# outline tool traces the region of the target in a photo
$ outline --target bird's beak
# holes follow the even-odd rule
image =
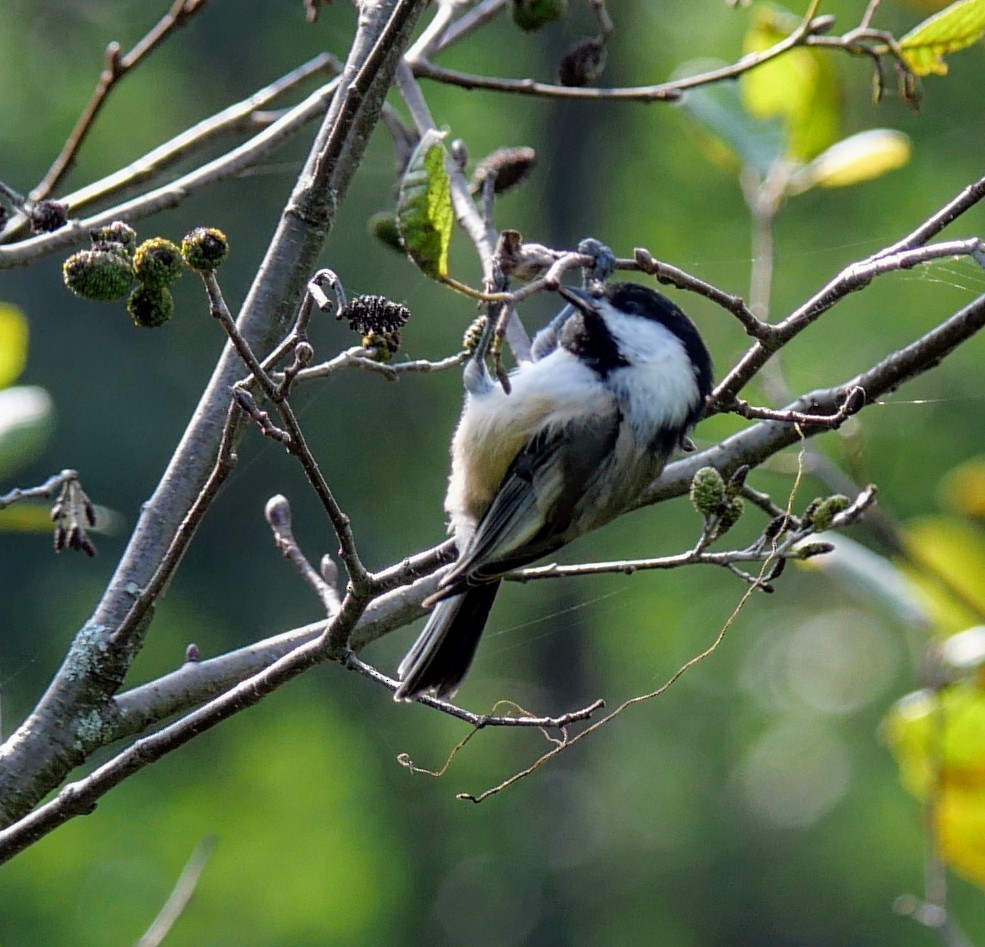
[[[597,312],[598,308],[598,303],[601,296],[593,295],[589,290],[572,288],[564,286],[558,286],[558,293],[569,303],[574,306],[583,313],[590,314]]]

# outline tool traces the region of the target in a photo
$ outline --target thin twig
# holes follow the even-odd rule
[[[64,469],[57,474],[53,475],[41,484],[37,486],[28,488],[14,488],[5,494],[0,495],[0,511],[13,504],[28,499],[44,498],[49,499],[62,490],[67,483],[78,481],[79,475],[76,470]]]
[[[771,333],[757,340],[714,390],[710,399],[711,411],[718,410],[717,405],[727,405],[738,393],[762,368],[772,355],[847,296],[865,287],[876,277],[947,257],[970,256],[980,259],[983,251],[983,241],[976,237],[905,249],[889,254],[882,251],[862,261],[849,265],[823,288],[782,321],[775,324]]]
[[[176,164],[199,152],[222,136],[264,128],[280,118],[260,111],[285,94],[311,78],[328,72],[336,74],[341,71],[341,63],[331,53],[322,53],[244,99],[205,119],[117,171],[77,190],[60,196],[73,216],[104,202],[123,191],[157,180]],[[29,218],[22,214],[11,219],[0,235],[2,242],[9,243],[28,230]],[[298,130],[317,116],[312,112],[294,126]]]
[[[638,269],[645,273],[655,276],[658,282],[696,293],[712,301],[736,317],[743,326],[748,334],[758,339],[769,336],[772,331],[771,327],[759,319],[745,303],[741,297],[726,292],[674,266],[656,260],[648,250],[641,248],[636,248],[633,261],[616,260],[616,269]]]
[[[827,429],[837,429],[849,418],[858,412],[866,403],[865,392],[857,387],[848,392],[844,401],[837,411],[830,413],[809,413],[791,410],[775,410],[759,406],[753,406],[735,397],[730,403],[717,405],[720,409],[729,411],[747,419],[776,421],[807,426],[815,425]]]
[[[373,577],[361,562],[349,520],[336,500],[307,442],[293,409],[284,394],[284,389],[273,382],[241,332],[226,305],[214,271],[207,271],[202,274],[208,293],[211,313],[221,325],[235,349],[255,380],[276,409],[284,425],[284,432],[273,426],[265,412],[259,410],[248,391],[238,385],[234,389],[235,402],[259,424],[263,432],[280,440],[299,461],[311,485],[322,504],[340,542],[340,556],[346,568],[352,589],[357,594],[368,595],[373,587]]]
[[[336,78],[321,87],[271,125],[234,149],[164,185],[81,220],[70,220],[69,224],[51,233],[39,235],[7,246],[0,246],[0,269],[25,265],[87,238],[89,231],[121,219],[132,222],[166,209],[176,207],[193,194],[220,181],[233,177],[254,165],[288,140],[307,122],[325,113],[326,106],[333,96],[340,80]]]
[[[600,102],[617,100],[642,102],[675,101],[687,90],[736,78],[805,43],[811,32],[814,15],[818,6],[818,0],[813,0],[807,13],[797,29],[769,49],[746,55],[733,64],[676,80],[648,86],[614,88],[574,87],[538,82],[531,79],[512,80],[470,74],[438,66],[422,58],[409,64],[417,78],[427,78],[467,89],[479,89],[520,95]]]
[[[574,722],[589,719],[596,711],[605,706],[604,702],[600,699],[581,709],[553,717],[515,716],[499,716],[474,713],[449,702],[426,695],[419,695],[414,701],[464,721],[477,729],[492,727],[554,729],[562,729]],[[392,691],[396,691],[401,683],[388,677],[350,653],[345,660],[346,665],[351,669]]]
[[[121,56],[119,44],[113,42],[107,47],[104,68],[91,98],[59,155],[43,179],[31,193],[30,198],[36,202],[46,199],[55,189],[74,164],[80,148],[91,130],[110,93],[120,80],[136,68],[175,31],[186,24],[193,16],[205,8],[208,0],[174,0],[170,10],[141,41],[127,53]]]
[[[265,507],[265,517],[273,532],[276,545],[283,555],[320,599],[327,615],[332,615],[341,608],[341,599],[336,588],[325,580],[324,576],[312,566],[301,550],[293,531],[291,509],[287,498],[282,495],[277,495],[269,500]]]
[[[154,921],[138,942],[137,947],[159,947],[189,904],[194,894],[203,871],[216,845],[217,840],[215,836],[208,836],[199,843],[182,870],[170,895]]]

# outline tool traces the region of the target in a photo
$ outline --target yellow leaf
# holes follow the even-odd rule
[[[985,792],[985,693],[977,682],[961,682],[939,692],[927,689],[908,694],[892,707],[883,724],[883,733],[900,767],[902,780],[909,792],[922,799],[943,787]]]
[[[938,692],[924,690],[906,696],[893,707],[884,721],[883,732],[900,767],[902,781],[910,792],[931,804],[939,853],[948,865],[979,885],[985,886],[985,693],[977,684],[963,683]]]
[[[841,118],[841,88],[831,58],[817,50],[800,47],[794,49],[775,59],[744,74],[739,82],[744,104],[751,114],[760,119],[782,118],[787,131],[787,156],[801,162],[809,161],[838,138]],[[762,52],[784,39],[799,23],[799,19],[783,10],[764,5],[758,9],[752,28],[745,37],[744,50],[747,54]]]
[[[907,549],[916,567],[902,566],[905,572],[924,594],[936,625],[947,635],[977,623],[985,612],[985,534],[978,526],[955,517],[939,515],[920,518],[907,524],[905,534]]]
[[[0,303],[0,389],[8,387],[19,377],[26,363],[28,344],[28,323],[22,312],[12,304]]]
[[[945,789],[937,801],[933,814],[940,853],[946,863],[954,870],[981,887],[985,887],[985,792],[954,789]]]
[[[951,470],[942,481],[941,488],[943,501],[949,508],[958,513],[985,518],[985,456],[978,456],[967,461]]]
[[[909,159],[912,151],[911,140],[904,133],[890,129],[872,129],[841,140],[824,151],[807,165],[791,175],[791,193],[800,193],[814,186],[831,187],[851,186],[880,176],[905,165]]]
[[[925,20],[899,40],[899,47],[907,63],[916,74],[922,76],[932,74],[945,75],[948,69],[943,57],[972,45],[985,35],[985,0],[959,0]]]

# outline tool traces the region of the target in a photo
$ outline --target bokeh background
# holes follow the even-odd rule
[[[546,748],[539,733],[482,732],[440,780],[410,773],[395,761],[405,751],[419,765],[439,769],[465,728],[421,707],[394,705],[386,693],[334,666],[319,668],[111,792],[90,817],[73,821],[0,870],[0,940],[5,946],[133,944],[161,907],[185,861],[205,837],[217,840],[195,896],[167,942],[217,945],[430,944],[497,945],[925,945],[936,937],[892,909],[897,896],[923,891],[921,806],[904,792],[878,726],[893,701],[916,686],[929,633],[859,587],[818,571],[788,569],[773,596],[754,595],[719,649],[657,700],[636,708],[507,792],[478,806],[455,799],[457,791],[480,792],[526,766]],[[136,516],[176,445],[223,342],[194,278],[177,285],[178,315],[160,332],[135,330],[121,306],[82,302],[61,286],[60,257],[0,275],[0,300],[18,305],[31,321],[30,359],[21,383],[43,385],[54,398],[58,421],[48,444],[0,486],[31,485],[66,465],[79,469],[94,500],[120,514],[120,531],[97,538],[99,558],[52,554],[45,534],[0,533],[0,688],[5,733],[28,713],[104,589]],[[497,205],[497,224],[560,248],[593,234],[625,256],[637,245],[733,293],[749,291],[750,223],[735,173],[713,162],[683,110],[666,104],[577,105],[425,84],[433,115],[478,158],[501,145],[533,145],[540,160],[532,182]],[[504,696],[540,713],[561,712],[604,697],[609,705],[655,688],[713,639],[746,590],[732,575],[698,569],[508,587],[502,595],[461,702],[482,711]],[[843,82],[844,132],[888,125],[912,136],[915,151],[907,168],[855,188],[811,192],[790,202],[778,224],[774,313],[784,315],[847,264],[899,238],[983,172],[982,49],[953,56],[948,77],[927,79],[919,114],[893,94],[873,105],[870,64],[831,54]],[[276,445],[247,436],[238,466],[171,587],[130,684],[179,666],[189,641],[209,656],[318,618],[318,605],[275,550],[261,513],[267,497],[281,491],[293,501],[299,538],[313,559],[335,548],[327,524],[294,465]],[[448,439],[461,401],[458,373],[406,378],[397,384],[356,372],[305,388],[301,418],[373,568],[440,541]],[[300,1],[217,0],[114,93],[67,186],[73,188],[112,170],[324,49],[345,56],[356,12],[340,1],[307,26]],[[110,39],[129,49],[168,4],[111,0],[5,0],[0,15],[0,178],[25,192],[42,176],[88,98]],[[948,513],[940,485],[954,468],[985,450],[979,340],[823,444],[831,459],[880,486],[883,508],[905,525]],[[789,382],[799,391],[845,379],[981,294],[985,281],[971,265],[950,261],[888,278],[843,304],[784,355]],[[455,351],[474,310],[367,235],[367,218],[392,206],[394,149],[379,129],[322,257],[353,291],[403,299],[414,314],[403,335],[408,358],[437,358]],[[753,13],[714,0],[617,3],[606,84],[657,83],[692,58],[736,59]],[[221,280],[232,305],[243,299],[308,144],[304,133],[253,172],[138,225],[141,235],[177,237],[201,223],[222,227],[234,248]],[[575,3],[564,22],[527,37],[503,16],[441,62],[475,72],[551,79],[563,49],[593,28],[588,11]],[[563,552],[570,562],[675,552],[692,544],[701,523],[685,500],[629,516]],[[702,299],[674,294],[700,324],[722,373],[745,349],[739,325]],[[951,893],[955,914],[973,940],[985,940],[981,890],[956,877]],[[794,452],[753,475],[753,484],[784,499],[793,484]],[[365,658],[391,671],[418,629],[409,627],[372,646]],[[902,33],[928,10],[886,2],[878,23]],[[319,357],[356,341],[330,319],[313,333]],[[456,237],[454,270],[472,281],[479,271],[466,240]],[[825,2],[842,30],[856,24],[864,3]],[[739,426],[728,418],[699,427],[697,441],[708,444]],[[985,230],[980,208],[948,233],[963,237]],[[807,477],[797,503],[831,490]],[[556,305],[546,300],[527,311],[534,326]],[[862,526],[852,536],[880,552],[889,552]],[[753,512],[739,540],[763,525]]]

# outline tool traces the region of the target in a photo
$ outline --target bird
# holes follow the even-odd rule
[[[694,323],[673,301],[649,287],[629,281],[560,289],[567,305],[533,340],[530,357],[509,373],[507,386],[490,377],[483,357],[473,357],[465,371],[466,399],[451,445],[451,471],[444,505],[459,555],[424,605],[433,608],[426,625],[398,667],[397,701],[409,701],[429,693],[440,699],[453,696],[469,670],[503,576],[549,554],[633,507],[676,449],[689,445],[687,435],[701,417],[713,380],[712,358]]]

